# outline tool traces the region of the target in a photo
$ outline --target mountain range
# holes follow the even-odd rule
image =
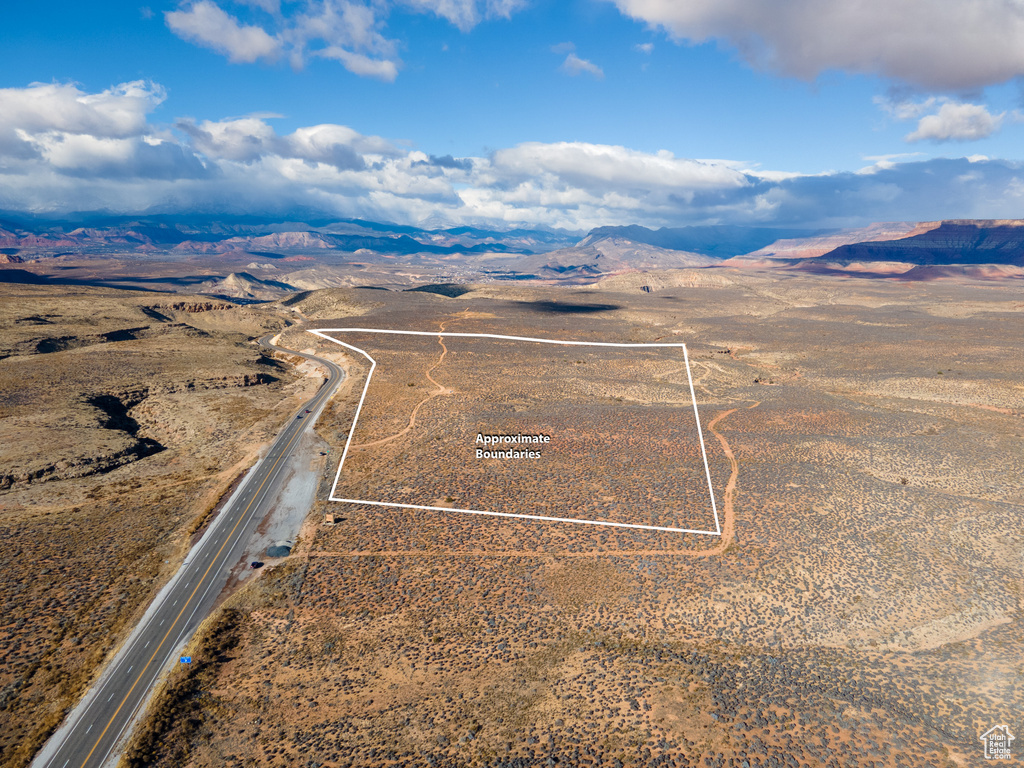
[[[383,254],[521,253],[526,254],[572,245],[579,240],[579,233],[553,230],[516,228],[503,231],[462,226],[445,229],[428,229],[356,219],[289,221],[251,217],[188,217],[177,215],[159,215],[148,217],[91,217],[75,216],[59,219],[0,212],[0,253],[25,257],[45,257],[73,251],[84,253],[113,252],[167,253],[180,255],[243,252],[274,256],[272,252],[333,251],[353,253],[362,250]]]
[[[253,299],[292,289],[361,284],[354,271],[376,264],[375,269],[399,269],[409,279],[420,273],[426,280],[529,279],[557,283],[586,284],[615,275],[686,269],[774,269],[920,280],[959,276],[991,278],[1024,277],[1024,220],[959,220],[877,223],[862,228],[827,230],[714,225],[653,229],[637,226],[601,226],[585,234],[559,230],[518,228],[505,230],[464,227],[433,229],[356,219],[285,221],[246,217],[221,218],[160,215],[147,217],[83,216],[55,219],[0,212],[0,263],[24,265],[4,272],[25,281],[34,264],[44,265],[55,256],[98,264],[109,258],[202,265],[211,276],[201,288],[213,294]]]

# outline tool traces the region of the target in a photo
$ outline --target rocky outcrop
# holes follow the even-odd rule
[[[197,313],[220,310],[234,309],[236,305],[224,302],[199,302],[195,301],[187,302],[182,301],[169,304],[158,305],[155,309],[161,309],[185,312],[188,313]]]
[[[154,395],[228,388],[236,387],[240,388],[263,385],[275,382],[276,378],[269,374],[258,372],[197,379],[167,384],[158,384],[144,388],[123,391],[115,396],[130,404],[129,408],[135,407],[146,398]]]
[[[79,478],[91,475],[105,473],[163,450],[163,447],[153,441],[137,440],[124,448],[106,455],[78,457],[60,460],[54,463],[23,472],[0,474],[0,491],[9,489],[16,484],[22,484]]]
[[[4,342],[0,338],[0,351],[8,356],[19,355],[44,354],[59,352],[106,343],[144,339],[156,334],[171,331],[188,336],[200,337],[207,335],[205,331],[180,323],[171,323],[162,327],[160,331],[156,331],[150,326],[142,326],[119,329],[97,334],[77,335],[62,335],[42,336],[22,339],[7,346],[3,346]],[[29,323],[33,318],[26,318],[14,322],[27,325],[52,325],[48,321]]]

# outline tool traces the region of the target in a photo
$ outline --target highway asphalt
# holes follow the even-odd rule
[[[134,631],[103,674],[36,757],[32,768],[96,768],[117,757],[114,751],[138,709],[144,705],[163,670],[174,660],[187,640],[212,609],[260,520],[265,516],[284,475],[286,462],[302,433],[311,427],[322,407],[345,378],[341,367],[324,359],[273,346],[268,335],[259,340],[262,346],[312,360],[327,368],[330,377],[311,400],[293,413],[263,459],[255,466],[204,535],[187,556],[181,569],[160,593]]]

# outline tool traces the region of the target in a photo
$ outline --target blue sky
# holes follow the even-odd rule
[[[538,224],[584,228],[603,223],[685,224],[714,222],[843,225],[882,219],[1020,216],[1024,193],[1021,161],[1024,6],[1003,0],[778,0],[567,0],[233,0],[175,2],[7,4],[0,16],[6,34],[0,82],[0,208],[23,210],[208,210],[278,212],[293,206],[410,222]]]

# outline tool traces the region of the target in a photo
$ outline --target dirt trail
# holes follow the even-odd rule
[[[732,542],[735,530],[735,507],[734,502],[738,473],[738,463],[732,450],[726,438],[715,429],[716,424],[723,419],[739,410],[734,408],[720,414],[708,423],[708,430],[715,435],[722,446],[724,452],[730,463],[731,471],[723,496],[723,522],[721,540],[715,548],[691,553],[695,556],[709,556],[723,553]],[[759,406],[760,400],[747,407],[748,410]]]
[[[425,370],[425,377],[437,388],[417,404],[412,411],[408,425],[398,432],[388,437],[374,441],[351,446],[351,450],[360,450],[386,444],[407,434],[415,427],[416,418],[420,408],[430,400],[443,395],[451,394],[451,390],[438,383],[431,375],[443,362],[448,352],[447,348],[443,341],[443,333],[445,323],[441,323],[441,327],[438,338],[442,351],[440,356],[434,365]]]

